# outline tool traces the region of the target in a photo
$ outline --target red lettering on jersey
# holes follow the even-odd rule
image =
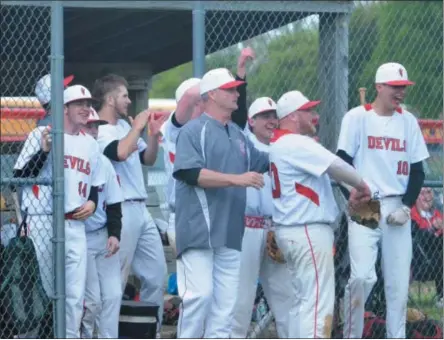
[[[279,198],[280,198],[281,194],[281,188],[278,174],[278,170],[275,164],[271,162],[269,170],[269,174],[272,180],[272,196],[274,199]]]
[[[32,187],[32,191],[35,197],[35,198],[39,199],[39,186],[37,185],[33,185]]]
[[[382,137],[376,137],[376,149],[383,149],[382,141]]]
[[[175,158],[175,154],[171,152],[169,152],[169,156],[170,162],[174,164]]]
[[[382,137],[368,136],[368,149],[372,149],[389,150],[399,152],[405,152],[406,150],[406,141],[404,140],[403,139],[402,144],[400,139],[388,137]]]
[[[64,158],[64,168],[67,169],[74,169],[78,171],[87,175],[91,174],[90,164],[89,162],[75,156],[65,155]]]
[[[296,183],[295,186],[296,192],[304,196],[310,200],[315,204],[318,206],[320,205],[319,198],[318,194],[315,191],[308,187],[304,186],[301,184]]]

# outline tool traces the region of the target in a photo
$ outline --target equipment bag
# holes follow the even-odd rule
[[[28,236],[27,231],[26,214],[24,215],[22,224],[18,227],[16,236],[12,239],[2,253],[3,276],[0,288],[0,294],[2,298],[3,311],[7,320],[11,322],[14,328],[14,331],[20,334],[29,332],[39,327],[50,305],[50,300],[44,290],[40,274],[39,266],[33,242]],[[22,229],[24,236],[21,236]]]

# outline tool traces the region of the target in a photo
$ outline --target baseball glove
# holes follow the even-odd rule
[[[276,262],[282,264],[286,262],[282,253],[277,244],[274,231],[270,230],[267,234],[267,252],[270,257]]]
[[[380,207],[380,201],[376,200],[370,200],[368,203],[362,204],[356,209],[350,210],[350,216],[351,220],[366,227],[373,229],[377,228],[379,224],[381,216]]]

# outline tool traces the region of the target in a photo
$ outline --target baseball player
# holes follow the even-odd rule
[[[245,187],[252,186],[259,188],[263,186],[263,173],[268,167],[268,155],[257,150],[246,137],[238,126],[231,121],[231,114],[237,107],[238,93],[236,88],[244,82],[236,80],[228,69],[220,68],[206,72],[200,83],[200,92],[204,105],[205,113],[189,122],[179,132],[176,145],[177,150],[173,175],[176,180],[176,216],[175,223],[176,233],[177,271],[178,291],[182,299],[178,329],[178,338],[226,338],[230,336],[234,305],[236,301],[240,262],[240,253],[243,234],[246,193]]]
[[[172,175],[175,156],[176,144],[177,136],[181,128],[186,122],[199,116],[203,113],[203,107],[199,91],[200,78],[189,78],[180,84],[176,91],[175,96],[177,107],[176,111],[172,113],[167,121],[163,124],[161,129],[162,137],[162,143],[164,150],[164,160],[165,168],[168,180],[166,195],[170,211],[167,231],[167,235],[170,244],[175,250],[175,226],[174,222],[175,218],[175,180]],[[247,122],[246,91],[247,84],[245,83],[238,87],[239,96],[238,101],[238,108],[232,113],[231,120],[243,129]],[[246,67],[247,61],[253,60],[255,57],[254,51],[249,47],[243,49],[238,59],[237,71],[235,79],[243,82],[246,78]]]
[[[74,85],[64,90],[64,191],[65,213],[65,257],[66,266],[65,270],[66,290],[66,338],[79,338],[79,332],[83,308],[84,294],[86,278],[86,257],[87,251],[85,231],[85,220],[94,213],[98,198],[98,186],[102,184],[100,176],[100,152],[97,142],[90,136],[81,131],[89,116],[92,97],[88,89],[81,85]],[[52,188],[48,186],[33,185],[23,188],[22,209],[28,213],[29,236],[33,240],[39,264],[43,285],[48,296],[53,299],[55,295],[53,286],[54,276],[53,272],[52,239],[53,232],[52,217]],[[29,135],[14,167],[14,177],[35,177],[52,179],[51,126],[35,128]]]
[[[339,213],[330,182],[330,176],[339,182],[343,182],[357,189],[359,194],[355,194],[350,198],[354,203],[370,199],[368,186],[352,167],[318,143],[311,137],[316,130],[313,124],[314,108],[321,102],[309,101],[300,91],[291,91],[284,94],[277,102],[277,112],[280,128],[274,132],[269,151],[270,159],[270,171],[272,180],[273,216],[277,243],[285,258],[292,285],[292,296],[289,317],[288,338],[329,338],[331,333],[334,305],[335,285],[333,255],[333,245],[334,237],[332,225],[335,221]]]
[[[279,338],[288,338],[288,312],[291,306],[291,281],[286,265],[275,262],[267,255],[266,250],[267,233],[270,226],[273,209],[271,190],[271,183],[269,175],[264,173],[264,187],[259,190],[252,188],[247,188],[247,202],[245,214],[245,231],[242,246],[239,285],[233,321],[232,338],[246,338],[250,325],[258,278],[264,290],[265,296],[275,317],[277,331]],[[252,130],[246,127],[247,136],[256,148],[264,152],[268,152],[270,140],[273,132],[277,127],[276,104],[271,98],[262,97],[255,100],[248,109],[249,124]]]
[[[131,268],[141,282],[140,297],[141,301],[159,306],[158,321],[158,333],[162,324],[164,296],[164,284],[167,272],[166,263],[162,242],[157,227],[146,206],[147,193],[142,171],[142,165],[153,165],[157,157],[158,145],[158,137],[161,125],[165,121],[164,117],[156,117],[147,111],[140,112],[134,119],[130,119],[132,126],[121,116],[127,117],[128,107],[131,102],[128,96],[128,84],[124,78],[116,75],[109,75],[96,80],[94,87],[94,97],[100,101],[98,113],[100,118],[109,123],[99,127],[98,142],[102,151],[111,161],[114,167],[122,188],[124,199],[122,203],[122,226],[120,248],[119,252],[120,256],[122,285],[123,293],[129,273]],[[149,128],[148,144],[141,138],[141,134],[145,127]]]
[[[419,195],[425,177],[422,164],[429,156],[417,119],[410,112],[401,109],[400,105],[404,99],[407,86],[415,84],[408,79],[407,70],[399,63],[385,63],[378,68],[375,79],[377,94],[374,103],[354,108],[345,114],[342,123],[337,154],[348,163],[353,165],[369,185],[373,196],[381,201],[381,219],[378,228],[373,230],[349,220],[349,250],[351,266],[351,276],[345,290],[344,305],[344,337],[361,338],[363,333],[364,305],[376,280],[375,265],[379,241],[381,245],[385,293],[387,304],[387,338],[404,338],[412,247],[410,210]]]
[[[48,126],[51,122],[51,109],[50,105],[51,97],[51,74],[47,74],[40,78],[37,82],[35,88],[35,95],[41,105],[44,109],[46,113],[44,117],[38,121],[37,126]],[[63,85],[65,88],[72,83],[75,76],[71,75],[64,78]]]
[[[119,249],[119,244],[122,221],[121,203],[124,199],[114,168],[108,158],[101,154],[102,169],[101,174],[105,176],[103,180],[104,184],[98,188],[98,205],[95,213],[85,221],[88,251],[87,262],[87,274],[85,296],[85,309],[82,320],[82,338],[92,338],[95,322],[98,318],[98,338],[118,338],[118,330],[121,300],[122,296],[121,283],[120,260],[118,255],[114,256]],[[100,119],[95,110],[91,107],[91,115],[84,130],[96,140],[99,126],[108,123]]]
[[[177,105],[176,111],[171,113],[167,121],[161,126],[162,144],[164,151],[164,160],[165,170],[168,180],[166,190],[166,197],[169,209],[169,216],[168,227],[166,233],[170,244],[175,250],[175,226],[174,222],[175,216],[175,192],[175,181],[172,175],[176,151],[176,140],[181,127],[189,120],[198,116],[203,112],[201,99],[200,98],[199,88],[200,78],[189,78],[180,84],[176,90],[175,97]]]

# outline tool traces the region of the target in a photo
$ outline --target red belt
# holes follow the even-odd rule
[[[260,229],[265,229],[269,228],[271,224],[271,220],[268,218],[253,216],[245,216],[244,221],[245,225],[247,228]]]

